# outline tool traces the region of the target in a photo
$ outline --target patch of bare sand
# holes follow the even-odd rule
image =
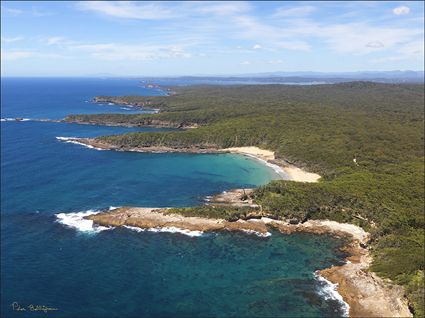
[[[256,158],[264,162],[273,168],[283,179],[300,182],[317,182],[322,177],[315,173],[308,172],[302,169],[289,164],[281,165],[283,164],[276,164],[276,160],[275,153],[272,151],[263,149],[253,146],[247,147],[236,147],[221,149],[222,152],[226,152],[235,153],[246,155]]]

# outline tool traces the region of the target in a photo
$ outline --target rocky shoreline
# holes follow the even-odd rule
[[[374,273],[369,271],[369,267],[372,262],[372,258],[369,254],[367,249],[362,247],[362,245],[354,241],[345,247],[350,256],[346,259],[347,263],[341,266],[335,266],[319,271],[319,274],[338,286],[337,290],[344,300],[350,307],[349,313],[350,317],[412,317],[407,300],[405,296],[403,287],[394,284],[379,277]]]
[[[341,266],[336,266],[318,271],[319,275],[338,285],[337,290],[349,306],[349,317],[411,317],[407,301],[404,296],[403,288],[387,282],[368,271],[371,261],[371,257],[366,246],[369,239],[369,234],[355,225],[326,220],[309,220],[303,223],[295,224],[282,220],[274,220],[266,217],[230,222],[223,219],[214,219],[199,217],[187,217],[177,214],[168,213],[169,208],[146,208],[124,207],[97,214],[86,216],[87,220],[92,220],[95,224],[105,226],[126,226],[147,229],[175,228],[185,231],[212,232],[225,230],[230,231],[239,231],[265,237],[269,236],[269,228],[273,228],[284,234],[289,234],[297,232],[304,232],[318,234],[329,234],[348,239],[349,243],[343,249],[350,255],[346,258],[347,263]]]
[[[205,232],[209,232],[222,230],[237,231],[242,231],[255,233],[260,236],[269,236],[267,226],[262,222],[258,222],[255,220],[239,220],[236,222],[230,222],[223,219],[213,219],[198,217],[187,217],[176,214],[168,213],[169,208],[145,208],[123,207],[117,209],[98,214],[94,214],[86,217],[86,219],[91,220],[96,224],[104,226],[128,226],[137,227],[142,229],[159,228],[168,228],[172,227],[184,230]]]
[[[98,104],[104,104],[120,106],[124,106],[136,109],[145,110],[159,111],[159,109],[155,109],[147,107],[147,106],[151,106],[153,105],[151,101],[145,100],[147,101],[133,102],[129,102],[119,97],[95,96],[92,100],[89,100],[93,103]]]
[[[193,123],[178,123],[161,120],[150,118],[144,118],[142,122],[135,123],[123,122],[112,121],[102,120],[101,121],[85,119],[75,118],[77,116],[68,116],[62,120],[63,122],[72,123],[83,125],[99,125],[103,126],[124,127],[140,127],[163,128],[188,129],[197,128],[200,126]]]

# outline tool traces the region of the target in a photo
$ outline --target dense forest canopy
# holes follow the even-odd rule
[[[424,274],[424,90],[423,84],[386,84],[366,82],[351,82],[329,85],[296,86],[284,85],[196,86],[172,88],[176,95],[155,97],[123,96],[118,100],[133,103],[148,103],[162,110],[159,114],[140,115],[108,114],[67,116],[66,121],[98,123],[143,125],[153,123],[166,123],[171,126],[182,127],[197,124],[199,128],[180,131],[148,133],[132,133],[123,135],[99,137],[99,139],[115,145],[138,147],[163,145],[176,148],[193,146],[206,148],[211,147],[256,146],[275,151],[277,156],[323,175],[322,181],[313,185],[280,180],[258,188],[254,193],[256,201],[277,217],[287,218],[291,217],[320,219],[325,218],[358,224],[372,233],[371,247],[374,257],[372,270],[405,286],[411,304],[417,316],[423,316]],[[211,213],[210,209],[200,207],[186,210],[186,213]],[[241,211],[227,211],[232,215]],[[358,165],[352,161],[355,157]],[[220,214],[227,213],[221,209]]]

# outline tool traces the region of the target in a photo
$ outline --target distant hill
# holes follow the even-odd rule
[[[224,76],[219,75],[215,76],[210,75],[165,77],[140,77],[146,81],[152,81],[165,80],[174,82],[183,81],[212,84],[213,83],[227,83],[231,82],[238,83],[281,83],[304,84],[336,83],[352,81],[370,81],[384,83],[424,83],[424,71],[404,71],[396,70],[394,71],[375,71],[353,72],[281,72],[256,73],[248,74],[239,74]]]

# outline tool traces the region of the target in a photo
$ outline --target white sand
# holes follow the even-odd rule
[[[288,179],[293,181],[304,182],[318,182],[318,181],[321,177],[320,175],[313,173],[307,172],[297,167],[291,166],[287,166],[289,167],[282,167],[282,168],[289,178]]]
[[[250,147],[235,147],[222,149],[223,152],[227,152],[245,154],[256,156],[260,157],[261,159],[268,160],[273,160],[275,159],[275,155],[273,151],[261,149],[257,147],[253,146],[248,146]]]
[[[282,173],[277,172],[282,176],[283,179],[300,182],[317,182],[322,177],[317,174],[308,172],[301,169],[292,165],[287,165],[285,166],[280,166]],[[266,161],[266,163],[271,160],[275,160],[275,154],[273,151],[261,149],[257,147],[253,146],[247,147],[236,147],[221,149],[221,151],[226,152],[242,154],[256,157],[262,161]]]

